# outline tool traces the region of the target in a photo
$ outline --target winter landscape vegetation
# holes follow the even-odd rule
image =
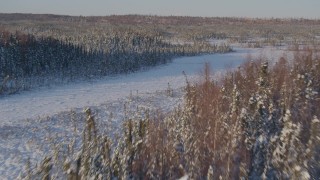
[[[20,13],[0,13],[0,179],[205,179],[320,179],[320,19],[302,18],[265,18],[135,15],[84,16]]]

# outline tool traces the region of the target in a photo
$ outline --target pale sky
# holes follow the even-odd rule
[[[0,13],[23,13],[46,14],[81,15],[86,16],[93,15],[98,16],[132,14],[155,15],[171,15],[194,16],[205,16],[210,17],[214,16],[263,17],[282,17],[286,18],[290,17],[301,18],[320,18],[320,0],[0,0]]]

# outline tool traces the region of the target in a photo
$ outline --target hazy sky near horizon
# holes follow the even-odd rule
[[[94,16],[133,14],[156,15],[171,15],[194,16],[222,16],[255,17],[282,17],[286,18],[291,17],[302,18],[320,18],[320,0],[0,0],[0,13],[23,13],[46,14],[81,15],[85,16],[96,15]]]

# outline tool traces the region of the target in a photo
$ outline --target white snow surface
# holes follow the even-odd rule
[[[100,124],[109,123],[109,128],[111,128],[121,121],[124,117],[124,103],[133,111],[137,108],[155,110],[159,109],[163,112],[168,112],[182,102],[183,91],[180,89],[186,85],[185,78],[182,72],[185,72],[189,80],[197,79],[206,62],[210,63],[214,73],[222,72],[223,70],[236,67],[246,60],[249,54],[254,57],[265,56],[271,61],[276,60],[279,56],[283,54],[283,50],[277,50],[273,48],[255,49],[251,49],[235,48],[236,52],[224,54],[215,54],[190,57],[185,57],[174,59],[173,62],[146,70],[124,75],[121,75],[89,81],[73,83],[66,85],[47,88],[41,88],[4,97],[0,97],[0,179],[14,179],[22,172],[28,158],[34,162],[42,159],[50,145],[44,144],[50,141],[56,141],[49,138],[55,137],[57,141],[72,136],[74,129],[70,111],[72,110],[77,113],[81,113],[84,107],[88,107],[92,108]],[[172,97],[166,95],[165,91],[168,87],[168,82],[174,93]],[[83,123],[79,122],[79,132]],[[76,121],[81,121],[81,118]]]

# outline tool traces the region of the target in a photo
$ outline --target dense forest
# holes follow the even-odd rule
[[[0,32],[0,94],[11,94],[21,90],[24,90],[43,85],[49,85],[56,82],[67,82],[79,79],[85,79],[104,76],[114,74],[135,72],[143,67],[149,67],[169,62],[173,57],[182,56],[187,56],[206,53],[218,53],[230,52],[231,48],[226,45],[212,45],[208,43],[201,43],[180,45],[178,44],[174,45],[164,42],[159,34],[144,34],[139,31],[135,31],[126,29],[121,32],[103,36],[101,35],[86,37],[79,36],[80,40],[70,39],[58,40],[51,37],[36,37],[30,34],[26,34],[19,32],[11,33],[7,31]]]

